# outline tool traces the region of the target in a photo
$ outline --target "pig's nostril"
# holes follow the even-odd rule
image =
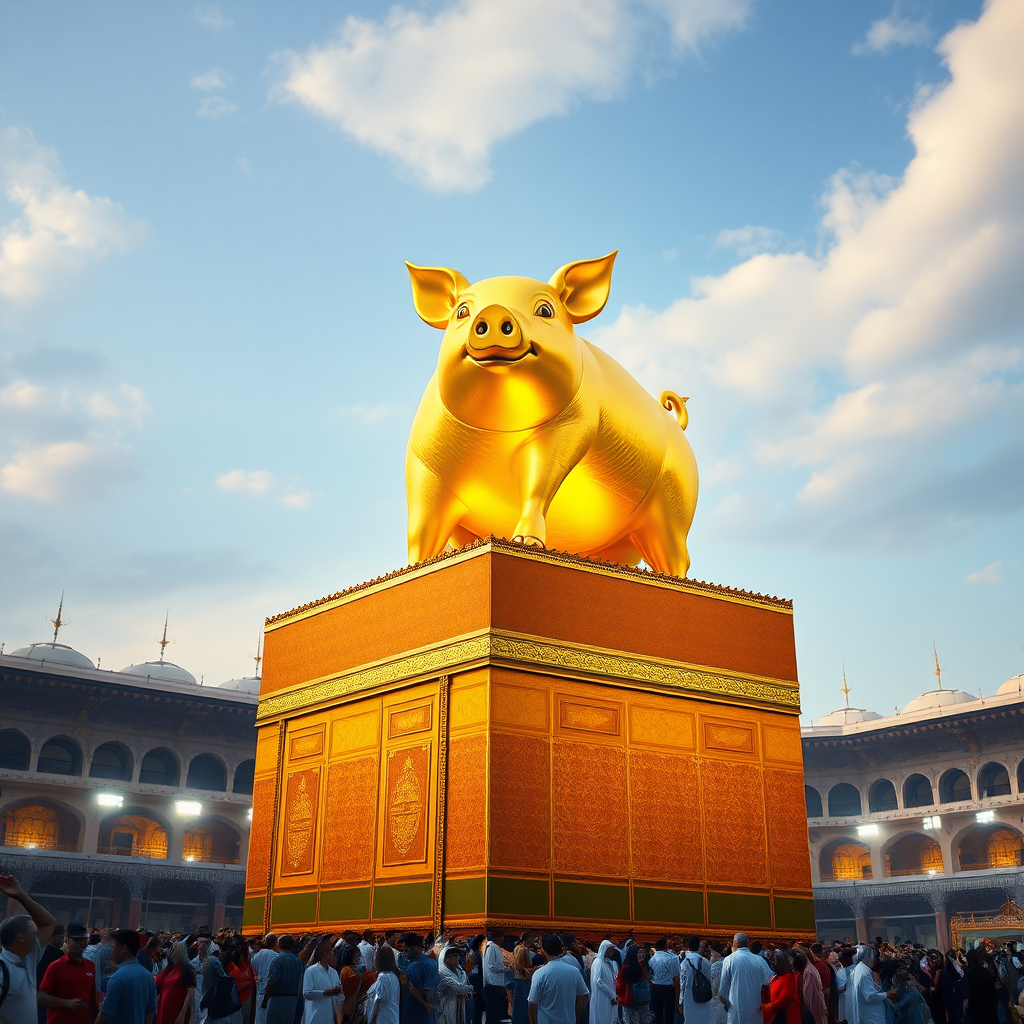
[[[481,336],[487,333],[488,329],[488,326],[486,322],[481,320],[476,325],[475,330],[476,334]]]
[[[500,329],[502,333],[507,336],[511,335],[514,331],[514,325],[510,320],[506,319],[501,324]]]

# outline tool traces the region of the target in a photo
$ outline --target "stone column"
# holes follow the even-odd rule
[[[936,940],[938,950],[943,953],[947,952],[951,946],[948,918],[945,908],[945,894],[937,888],[929,893],[929,899],[932,906],[935,918]]]
[[[858,943],[868,943],[868,931],[866,915],[867,900],[860,898],[850,900],[850,904],[853,910],[855,919],[856,939]]]

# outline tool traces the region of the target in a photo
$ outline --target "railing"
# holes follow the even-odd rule
[[[240,859],[237,856],[233,858],[228,858],[212,856],[193,856],[185,855],[184,860],[191,863],[235,864],[236,865],[240,863]]]
[[[89,777],[121,781],[131,781],[130,774],[123,769],[119,769],[111,766],[93,764],[90,768]]]
[[[898,803],[894,800],[877,800],[869,803],[869,812],[873,814],[876,813],[883,813],[898,810]]]
[[[981,796],[986,799],[992,797],[1007,795],[1011,794],[1011,787],[1009,782],[1001,784],[992,784],[986,787]]]
[[[29,771],[29,757],[9,754],[0,754],[0,769],[23,771]]]
[[[821,882],[852,882],[872,879],[871,868],[864,868],[865,873],[859,877],[839,877],[833,872],[822,872],[820,876]]]
[[[37,762],[37,771],[43,773],[70,776],[76,776],[79,774],[74,763],[59,759],[40,757]]]
[[[1020,850],[1016,855],[1016,861],[1010,864],[1000,863],[994,863],[990,860],[980,861],[967,861],[960,857],[960,871],[987,870],[1005,868],[1019,868],[1022,862]]]
[[[1,845],[6,848],[21,849],[36,849],[49,851],[68,852],[81,852],[80,844],[56,844],[44,842],[37,842],[5,839]]]
[[[888,871],[888,877],[926,876],[940,875],[944,872],[940,869],[928,869],[921,867],[916,868],[892,869]]]
[[[167,859],[167,847],[145,846],[127,847],[97,846],[97,853],[99,854],[158,859]]]

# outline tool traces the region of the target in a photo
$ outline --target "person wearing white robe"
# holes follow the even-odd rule
[[[733,951],[724,961],[720,978],[718,996],[727,1009],[727,1024],[762,1024],[760,1009],[762,987],[769,984],[773,975],[764,958],[750,952],[748,945],[748,936],[744,933],[737,933],[734,938]]]
[[[710,962],[693,949],[687,951],[681,960],[680,981],[680,998],[679,1002],[686,1024],[712,1024],[713,1010],[713,999],[702,1003],[695,1002],[693,998],[693,979],[696,972],[703,973],[711,981]]]
[[[603,940],[590,967],[591,991],[589,1005],[589,1024],[614,1024],[618,1020],[615,987],[615,966],[608,956],[608,952],[614,947],[610,940]]]
[[[875,958],[875,951],[870,945],[860,945],[857,949],[853,968],[849,975],[846,988],[845,1009],[848,1024],[886,1024],[885,1005],[888,997],[875,980],[870,966]]]
[[[268,1009],[263,1003],[270,965],[279,953],[276,948],[276,936],[272,934],[267,934],[264,947],[252,954],[250,961],[250,965],[256,973],[256,1019],[255,1024],[266,1024]]]
[[[323,941],[318,951],[318,960],[306,967],[303,977],[302,991],[303,999],[303,1013],[302,1024],[334,1024],[341,1007],[342,997],[340,977],[334,965],[335,961],[332,949],[329,941]]]

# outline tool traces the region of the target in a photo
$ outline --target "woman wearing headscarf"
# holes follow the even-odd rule
[[[814,1020],[814,1024],[827,1024],[827,1010],[821,978],[817,969],[802,950],[795,948],[792,952],[792,957],[794,970],[801,980],[801,989],[804,1005],[810,1012]]]
[[[185,941],[178,941],[173,944],[168,966],[155,977],[158,996],[156,1024],[189,1024],[196,985],[196,977],[192,967],[188,960],[187,947]]]
[[[590,967],[589,1024],[614,1024],[617,1020],[617,1005],[614,964],[610,957],[610,951],[613,947],[611,940],[603,940]]]
[[[967,954],[967,969],[965,974],[967,995],[967,1002],[965,1016],[965,1024],[997,1024],[999,1018],[996,979],[977,949],[971,949]]]
[[[769,986],[769,1002],[759,1006],[764,1024],[801,1024],[801,1006],[799,980],[786,951],[780,949],[775,951],[771,964],[774,974]]]
[[[399,1024],[399,1012],[401,989],[398,969],[392,948],[385,944],[377,952],[377,964],[378,976],[368,993],[367,1024]]]
[[[924,1024],[924,999],[908,970],[902,966],[893,974],[892,987],[887,994],[889,1002],[885,1005],[887,1024]]]
[[[474,988],[468,983],[466,975],[459,963],[459,949],[454,946],[445,946],[438,959],[438,979],[435,994],[435,1011],[437,1024],[466,1024],[466,1004],[470,996],[474,995]]]
[[[616,979],[615,987],[616,997],[622,1009],[624,1024],[648,1024],[654,1018],[650,1008],[650,993],[649,976],[645,965],[646,957],[641,957],[641,948],[637,943],[628,947],[624,961]]]

